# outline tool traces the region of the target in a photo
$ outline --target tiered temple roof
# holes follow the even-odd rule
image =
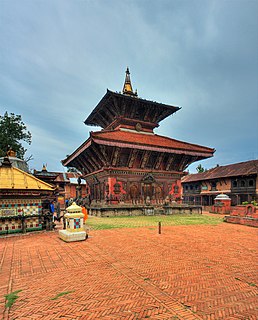
[[[122,94],[108,90],[104,96],[85,121],[86,125],[102,126],[103,131],[92,132],[87,140],[68,157],[62,161],[63,165],[77,168],[85,175],[107,168],[124,167],[135,169],[144,169],[160,171],[176,171],[181,172],[186,169],[188,165],[195,161],[207,158],[213,156],[214,149],[173,139],[155,134],[152,129],[159,126],[160,122],[180,109],[180,107],[164,104],[139,98],[133,91],[131,83],[129,70],[127,68],[125,81]]]

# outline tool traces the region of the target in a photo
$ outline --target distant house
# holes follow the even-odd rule
[[[80,174],[72,172],[65,172],[63,173],[59,173],[56,179],[55,178],[55,183],[57,184],[60,195],[64,195],[62,196],[66,199],[70,199],[72,198],[74,199],[79,197],[84,198],[88,194],[88,190],[87,185],[85,180],[80,178]]]
[[[56,200],[60,203],[61,208],[65,208],[65,200],[73,198],[74,199],[81,197],[83,198],[86,197],[88,191],[86,181],[80,178],[80,174],[73,172],[54,172],[48,171],[44,164],[41,171],[34,170],[34,176],[56,187],[57,189],[57,196]]]
[[[192,174],[183,177],[181,181],[182,185],[182,189],[183,203],[198,204],[205,206],[213,205],[214,199],[217,195],[223,193],[228,195],[232,201],[232,205],[238,205],[245,201],[251,202],[253,200],[258,200],[258,180],[257,176],[258,168],[258,159],[224,166],[218,166],[202,173]]]

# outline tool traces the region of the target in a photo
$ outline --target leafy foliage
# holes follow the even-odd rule
[[[13,113],[8,114],[8,112],[4,112],[6,113],[2,117],[0,114],[0,156],[5,156],[7,152],[10,148],[16,152],[18,158],[23,159],[26,151],[26,149],[22,146],[21,141],[28,142],[26,143],[31,144],[31,134],[28,130],[22,119],[21,115],[16,115]]]
[[[206,169],[203,169],[205,168],[201,166],[203,165],[199,164],[196,168],[197,172],[200,173],[207,171]]]

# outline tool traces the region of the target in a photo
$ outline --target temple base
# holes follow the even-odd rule
[[[92,206],[88,208],[89,214],[91,216],[105,217],[122,216],[139,216],[146,215],[144,216],[157,215],[163,215],[184,214],[202,214],[202,206],[191,206],[183,204],[181,205],[178,204],[174,205],[148,206],[134,205],[123,205],[110,205]]]
[[[59,233],[59,238],[66,242],[82,241],[86,239],[86,237],[87,233],[84,231],[74,232],[70,232],[66,230],[60,230]]]

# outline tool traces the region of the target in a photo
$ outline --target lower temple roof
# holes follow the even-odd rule
[[[214,149],[202,146],[181,141],[155,134],[150,134],[134,132],[130,131],[118,130],[114,130],[112,131],[108,131],[92,132],[92,137],[94,141],[100,140],[104,144],[109,141],[111,143],[117,142],[119,143],[130,144],[136,148],[142,146],[146,147],[159,148],[174,149],[174,151],[183,151],[182,153],[188,154],[189,152],[194,153],[205,153],[208,157],[213,155]]]
[[[212,157],[215,149],[202,146],[185,142],[162,136],[151,133],[138,132],[130,130],[120,129],[115,130],[106,130],[94,132],[91,132],[89,139],[88,139],[68,157],[62,161],[63,165],[68,166],[72,161],[89,147],[94,142],[99,145],[113,146],[117,147],[121,147],[133,149],[138,149],[169,153],[181,154],[200,157],[198,158],[203,159]]]

